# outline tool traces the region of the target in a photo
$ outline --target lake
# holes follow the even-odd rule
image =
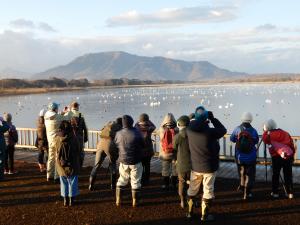
[[[59,103],[61,110],[71,102],[75,100],[80,103],[80,110],[83,114],[90,129],[100,129],[106,122],[124,114],[128,114],[133,116],[134,120],[137,120],[140,114],[146,112],[154,123],[158,127],[166,113],[172,112],[176,118],[184,114],[189,114],[194,111],[197,106],[203,105],[209,110],[213,111],[214,115],[227,127],[229,133],[231,133],[235,126],[239,125],[241,115],[244,111],[248,111],[252,113],[254,118],[253,125],[261,134],[263,122],[269,118],[273,118],[279,127],[288,131],[293,135],[300,135],[300,118],[299,114],[300,104],[300,83],[287,83],[285,84],[245,84],[211,85],[193,85],[179,86],[169,85],[158,87],[107,88],[86,90],[71,92],[57,92],[42,94],[32,94],[17,96],[8,96],[0,97],[1,113],[6,112],[12,113],[14,124],[18,127],[35,127],[35,122],[39,112],[42,108],[46,108],[47,104],[52,101]]]

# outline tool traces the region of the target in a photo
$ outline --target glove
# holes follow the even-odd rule
[[[208,119],[210,120],[214,119],[214,115],[213,115],[212,111],[208,111]]]

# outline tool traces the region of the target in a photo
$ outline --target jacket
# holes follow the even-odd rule
[[[67,120],[71,120],[73,118],[71,117],[76,117],[78,119],[78,123],[76,129],[75,128],[76,134],[81,142],[82,142],[82,144],[88,141],[88,130],[86,125],[85,120],[82,114],[77,110],[72,109],[72,110],[65,114],[64,116]],[[80,116],[80,120],[79,118]]]
[[[269,145],[271,144],[271,140],[277,142],[287,145],[292,149],[295,154],[295,147],[293,141],[293,140],[289,134],[289,133],[281,129],[275,129],[269,131],[269,136],[267,131],[264,132],[262,138],[264,143]],[[269,148],[270,155],[273,157],[280,157],[280,155],[275,151],[270,151],[270,149]]]
[[[4,160],[6,152],[6,145],[4,137],[4,133],[9,130],[9,124],[8,126],[7,122],[3,121],[2,123],[0,120],[0,171],[2,166],[3,168],[4,164]],[[3,174],[0,174],[0,179],[1,179]]]
[[[174,154],[173,152],[169,153],[166,153],[163,149],[162,144],[162,140],[164,136],[166,129],[170,128],[174,129],[176,135],[178,133],[178,129],[176,123],[176,121],[173,115],[172,114],[168,114],[164,117],[163,121],[160,126],[159,130],[160,144],[160,148],[159,157],[163,160],[171,160],[174,158]]]
[[[141,134],[136,128],[132,127],[130,128],[124,128],[116,133],[115,139],[114,140],[117,147],[119,151],[119,161],[124,164],[127,165],[134,165],[141,162],[142,158],[142,150],[144,146],[144,142],[143,138]]]
[[[249,132],[251,135],[253,142],[253,144],[251,152],[247,154],[242,152],[235,146],[235,156],[237,163],[242,164],[251,164],[256,163],[257,151],[256,146],[255,146],[258,142],[259,141],[259,137],[257,132],[256,129],[253,128],[250,123],[244,123],[239,126],[235,128],[230,137],[230,142],[231,140],[234,144],[235,143],[238,141],[238,136],[241,132],[241,126],[243,126],[245,131]]]
[[[65,117],[62,115],[52,111],[47,111],[45,114],[44,118],[45,122],[46,131],[47,133],[47,137],[48,141],[52,140],[57,135],[59,131],[59,127],[61,123],[66,117]]]
[[[40,151],[46,150],[47,152],[48,148],[48,142],[47,138],[45,122],[44,121],[44,117],[42,116],[40,116],[37,121],[37,137],[35,145]]]
[[[177,171],[179,174],[184,173],[191,171],[191,159],[190,152],[187,135],[186,128],[183,128],[183,129],[179,131],[179,133],[175,135],[174,140],[174,157],[176,161],[176,167]]]
[[[191,158],[192,170],[196,172],[203,173],[212,173],[218,170],[219,166],[219,153],[220,147],[218,139],[222,138],[226,134],[227,130],[219,120],[215,118],[211,119],[214,128],[210,128],[207,122],[198,120],[192,120],[187,130],[188,141],[190,150]]]
[[[4,133],[4,135],[6,146],[15,146],[18,141],[18,134],[16,128],[11,122],[7,122],[8,126],[9,126],[9,130]]]
[[[68,136],[63,136],[59,133],[54,139],[54,147],[57,154],[56,155],[56,166],[57,172],[59,176],[75,176],[79,174],[80,168],[80,157],[82,149],[78,140],[72,133]],[[72,152],[71,156],[72,156],[71,162],[71,167],[62,167],[59,161],[59,155],[61,150],[62,152],[62,148],[67,147],[65,146],[70,146]]]
[[[144,144],[143,153],[142,157],[144,158],[148,157],[152,157],[154,154],[152,139],[152,137],[151,137],[153,132],[156,128],[154,124],[150,121],[148,121],[144,123],[139,122],[135,124],[135,128],[137,128],[141,133],[144,139]]]
[[[113,141],[117,132],[122,129],[122,126],[117,123],[114,121],[109,121],[101,130],[100,139],[98,143],[97,144],[97,151],[104,151],[109,158],[111,162],[114,161],[116,161],[118,158],[118,149],[117,149],[115,144],[114,141]]]

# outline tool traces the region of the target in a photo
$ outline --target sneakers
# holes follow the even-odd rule
[[[18,173],[16,172],[18,171],[13,171],[9,170],[8,174],[11,175]]]
[[[279,194],[277,193],[273,193],[272,191],[271,196],[273,199],[278,199],[279,198]]]
[[[4,174],[8,174],[10,172],[6,170],[5,169]]]
[[[289,198],[287,199],[293,199],[294,197],[292,193],[291,193],[290,194],[289,193],[287,197]]]

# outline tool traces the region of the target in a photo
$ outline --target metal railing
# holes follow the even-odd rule
[[[33,128],[17,128],[18,133],[19,137],[19,140],[16,146],[18,148],[32,149],[36,149],[35,144],[36,139],[37,135],[37,129]],[[229,140],[230,134],[226,134],[220,141],[220,159],[225,160],[230,160],[230,161],[234,160],[234,144]],[[92,130],[88,130],[88,141],[85,145],[85,151],[90,152],[94,152],[98,149],[96,147],[98,142],[100,139],[100,131]],[[152,136],[154,150],[158,155],[159,149],[159,138],[157,132],[154,132]],[[265,145],[261,144],[258,150],[257,156],[258,161],[265,161],[264,154],[265,149]],[[300,165],[300,159],[297,153],[298,145],[298,141],[300,140],[300,136],[292,136],[295,145],[296,151],[296,156],[295,163]],[[267,158],[270,159],[269,153],[267,153]]]

